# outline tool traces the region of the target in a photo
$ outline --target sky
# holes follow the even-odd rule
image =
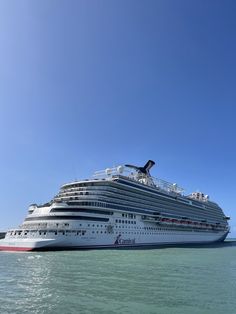
[[[187,194],[197,190],[207,194],[222,207],[226,215],[231,216],[231,237],[236,237],[236,147],[235,143],[236,129],[236,2],[229,0],[161,0],[149,1],[53,0],[0,0],[0,193],[1,197],[0,216],[0,230],[16,227],[24,220],[29,204],[47,202],[57,193],[61,185],[71,181],[90,177],[94,171],[121,164],[130,163],[143,166],[149,158],[157,164],[152,170],[152,175],[183,186]]]

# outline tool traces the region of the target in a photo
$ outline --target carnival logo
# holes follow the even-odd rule
[[[119,234],[116,239],[114,243],[115,245],[126,244],[135,244],[135,239],[123,239],[121,238],[121,234]]]

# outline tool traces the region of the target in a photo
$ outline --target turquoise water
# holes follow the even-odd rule
[[[0,313],[110,313],[164,313],[171,314],[179,313],[183,314],[196,313],[207,314],[236,313],[236,243],[232,243],[220,246],[191,248],[168,248],[145,250],[104,250],[27,253],[0,253]]]

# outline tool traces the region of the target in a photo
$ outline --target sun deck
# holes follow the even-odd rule
[[[121,166],[117,166],[119,167],[108,168],[104,170],[96,171],[93,176],[92,179],[98,179],[113,180],[117,178],[124,178],[133,181],[141,183],[148,186],[154,187],[160,190],[162,190],[168,193],[173,193],[181,195],[183,195],[184,189],[175,183],[171,183],[167,181],[134,171],[127,167]]]

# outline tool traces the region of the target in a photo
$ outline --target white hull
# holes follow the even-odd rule
[[[174,232],[167,234],[158,234],[154,236],[146,236],[134,237],[122,236],[117,240],[117,235],[102,235],[98,237],[92,236],[81,236],[79,239],[76,235],[58,236],[54,238],[35,238],[15,239],[6,237],[6,238],[0,241],[0,250],[15,251],[47,250],[66,249],[100,248],[104,248],[109,247],[113,248],[126,247],[152,246],[171,245],[212,243],[224,240],[228,233],[229,232],[210,233],[206,234],[206,232],[195,232],[192,231],[188,232]]]

